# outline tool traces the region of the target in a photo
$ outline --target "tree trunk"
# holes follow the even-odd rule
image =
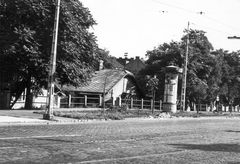
[[[27,88],[26,94],[25,107],[23,108],[28,109],[32,109],[33,97],[33,95],[31,91],[31,77],[32,76],[28,77]]]
[[[24,91],[25,88],[23,87],[21,87],[16,94],[15,99],[12,103],[11,102],[10,109],[11,109],[21,96]],[[11,96],[12,96],[12,95],[11,94]]]
[[[198,103],[197,110],[197,114],[199,114],[200,104],[200,99],[198,97]]]

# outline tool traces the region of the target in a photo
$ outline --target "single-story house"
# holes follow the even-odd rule
[[[93,106],[90,104],[95,104],[95,106],[102,106],[102,103],[105,102],[111,101],[111,104],[115,105],[116,100],[120,97],[125,99],[124,95],[130,95],[131,93],[131,97],[136,98],[142,98],[144,95],[136,81],[133,74],[130,72],[126,70],[120,69],[104,69],[102,70],[96,71],[95,73],[89,82],[85,85],[79,87],[75,87],[70,85],[66,85],[60,86],[61,91],[67,95],[69,95],[74,99],[73,103],[78,104],[85,104],[85,106]],[[79,98],[78,100],[76,99]]]

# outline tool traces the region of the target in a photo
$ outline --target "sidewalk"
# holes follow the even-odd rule
[[[33,113],[36,112],[40,112],[44,110],[21,110],[17,109],[19,110],[0,110],[0,125],[18,125],[25,124],[23,125],[30,124],[28,125],[35,124],[66,124],[83,123],[100,122],[98,121],[102,122],[104,120],[83,120],[75,119],[71,118],[61,117],[54,116],[53,120],[45,120],[43,119],[43,115],[41,114]],[[83,108],[85,109],[79,109],[75,108],[71,109],[72,108],[68,108],[66,109],[53,109],[56,111],[67,111],[65,110],[74,111],[80,110],[82,111],[87,109]],[[99,110],[99,108],[89,108],[86,110]],[[139,119],[134,118],[130,119],[130,118],[127,120],[135,120],[139,121]],[[185,118],[196,118],[194,117],[181,117],[182,119]],[[147,120],[151,119],[154,120],[153,118],[148,118]],[[207,117],[202,117],[205,118],[209,118]],[[227,116],[223,116],[221,117],[225,117]],[[144,120],[146,119],[142,119],[140,120]],[[162,118],[160,119],[165,119],[163,118]]]
[[[25,124],[50,124],[55,123],[53,124],[60,123],[72,123],[83,122],[76,119],[69,118],[59,117],[54,116],[54,119],[52,120],[44,120],[42,114],[37,114],[32,112],[37,111],[41,111],[39,110],[0,110],[0,125],[6,125]]]

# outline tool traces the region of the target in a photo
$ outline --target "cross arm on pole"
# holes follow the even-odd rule
[[[240,37],[236,36],[229,36],[228,39],[240,39]]]

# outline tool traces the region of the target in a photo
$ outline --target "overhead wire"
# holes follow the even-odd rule
[[[209,29],[210,30],[222,33],[230,35],[234,35],[231,33],[229,33],[215,29],[201,25],[194,23],[191,22],[192,25],[198,26]]]
[[[214,19],[209,17],[204,14],[207,14],[201,11],[199,12],[195,12],[191,10],[180,7],[166,3],[156,0],[150,0],[157,3],[164,4],[164,5],[172,7],[185,11],[196,14],[199,14],[210,20],[214,21],[220,24],[232,29],[237,31],[240,32],[240,30],[237,29],[226,24]],[[217,31],[219,30],[214,30]]]
[[[239,32],[240,32],[240,30],[237,29],[230,26],[219,21],[209,17],[205,15],[201,14],[202,15],[208,19],[209,19],[216,22],[220,24],[228,27]]]
[[[169,6],[182,10],[187,11],[192,13],[196,13],[194,11],[183,8],[169,4],[155,0],[151,0],[157,3],[163,4]]]

